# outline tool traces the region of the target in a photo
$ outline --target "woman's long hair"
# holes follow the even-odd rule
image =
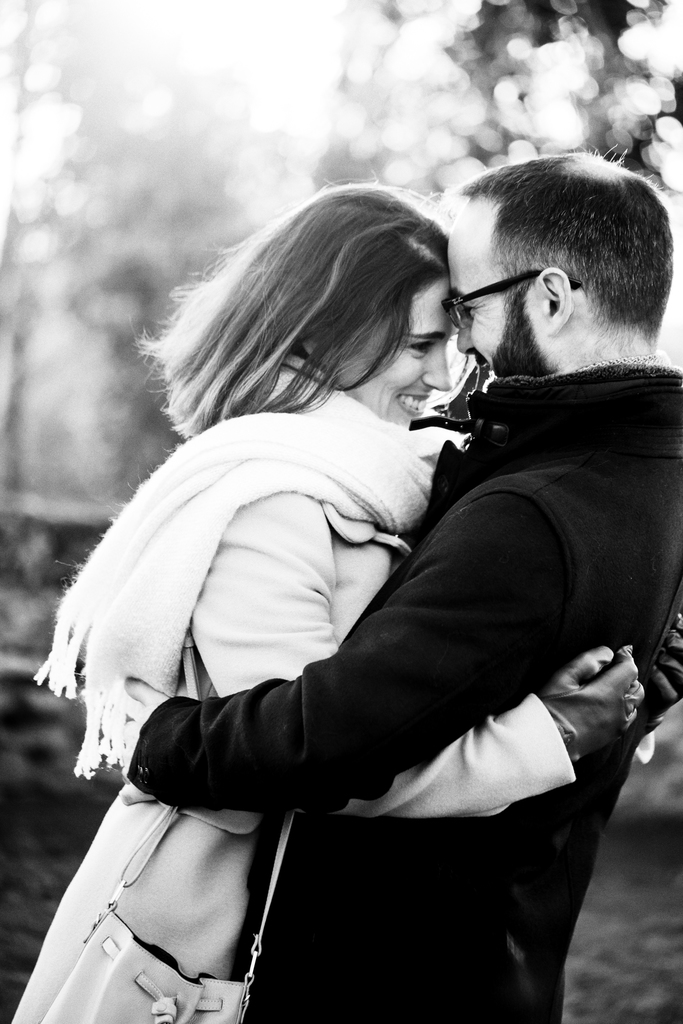
[[[214,276],[181,294],[183,301],[164,335],[142,345],[158,362],[168,387],[168,412],[179,433],[188,438],[225,419],[257,412],[297,412],[321,402],[335,389],[350,390],[377,374],[403,345],[410,328],[411,303],[418,292],[448,273],[446,233],[428,202],[406,191],[364,184],[324,188],[309,201],[264,228],[224,255]],[[283,386],[280,371],[289,364],[297,368]]]

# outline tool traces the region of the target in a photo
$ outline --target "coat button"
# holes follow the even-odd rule
[[[435,481],[435,486],[436,490],[441,497],[445,497],[449,489],[449,479],[444,473],[438,475]]]

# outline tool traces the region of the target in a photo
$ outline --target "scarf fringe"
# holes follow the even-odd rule
[[[62,634],[67,631],[60,629],[58,625],[53,646],[48,658],[33,678],[40,686],[47,680],[49,689],[53,691],[57,696],[65,696],[69,699],[76,699],[78,694],[77,685],[77,662],[85,641],[86,630],[74,631],[72,636],[65,641]]]

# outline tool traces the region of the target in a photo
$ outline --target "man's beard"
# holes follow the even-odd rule
[[[538,344],[525,304],[526,292],[521,290],[511,295],[506,303],[506,318],[501,341],[491,359],[491,365],[496,377],[520,376],[541,377],[552,374],[556,371],[547,361]]]

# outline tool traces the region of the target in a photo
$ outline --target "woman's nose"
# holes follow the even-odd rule
[[[440,391],[449,391],[452,385],[452,378],[448,360],[447,341],[444,340],[432,346],[427,358],[427,364],[422,379],[429,388]]]

